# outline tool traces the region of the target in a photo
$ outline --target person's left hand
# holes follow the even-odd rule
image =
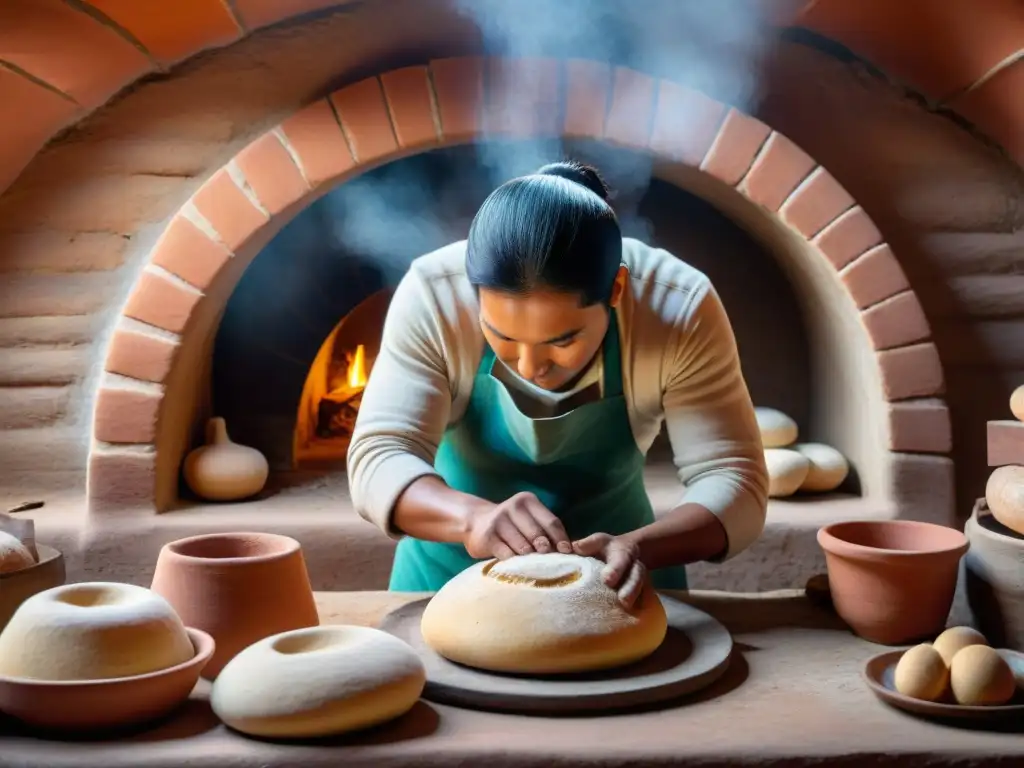
[[[639,553],[637,545],[621,538],[604,533],[596,533],[573,543],[573,550],[577,555],[593,557],[606,563],[602,576],[606,584],[611,588],[617,590],[620,600],[625,607],[631,608],[639,596],[646,580],[646,568],[639,559]]]

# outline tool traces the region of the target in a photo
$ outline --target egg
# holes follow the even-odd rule
[[[930,701],[938,701],[945,694],[949,680],[949,670],[938,651],[931,644],[921,644],[911,648],[904,653],[897,664],[894,675],[894,684],[897,692],[916,699]]]
[[[947,666],[951,664],[954,656],[963,648],[973,645],[989,645],[987,639],[979,632],[971,627],[963,626],[958,626],[947,629],[938,636],[932,644],[942,657]]]
[[[950,682],[953,694],[957,702],[962,705],[986,706],[1006,704],[1014,696],[1016,689],[1016,681],[1012,668],[997,651],[986,645],[971,645],[959,651],[953,658],[950,668]]]

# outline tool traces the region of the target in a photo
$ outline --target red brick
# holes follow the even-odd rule
[[[730,109],[714,142],[703,162],[702,169],[730,186],[738,185],[750,168],[758,152],[771,133],[770,128],[760,121],[734,109]]]
[[[935,345],[931,343],[924,343],[878,352],[877,357],[882,379],[883,395],[888,402],[916,398],[931,397],[941,395],[945,388],[941,361]]]
[[[321,99],[309,105],[282,123],[281,128],[289,144],[298,157],[306,178],[314,189],[322,185],[330,185],[356,166],[332,106],[327,99]]]
[[[900,452],[929,453],[945,454],[952,450],[952,432],[949,412],[944,402],[937,399],[921,399],[889,404],[890,450]]]
[[[989,467],[996,467],[1010,465],[1024,466],[1024,422],[1013,420],[997,420],[987,422],[987,463]]]
[[[815,161],[805,153],[790,140],[781,134],[774,132],[768,138],[754,162],[742,184],[743,190],[750,199],[771,211],[778,211],[790,195],[809,175],[816,165]]]
[[[156,427],[164,394],[139,391],[130,389],[104,387],[99,390],[95,406],[93,436],[101,442],[124,444],[143,444],[155,442]]]
[[[667,80],[660,80],[659,84],[656,111],[649,148],[663,157],[694,167],[700,167],[712,146],[728,110],[726,106],[697,91]]]
[[[610,65],[602,62],[579,59],[570,59],[565,62],[566,94],[563,134],[567,137],[601,139],[604,135],[604,128],[611,97],[612,77],[612,69]]]
[[[342,0],[231,0],[229,5],[236,10],[241,20],[249,30],[271,25],[286,19],[339,5]]]
[[[230,251],[236,252],[262,227],[268,222],[268,216],[254,205],[233,180],[226,169],[220,169],[193,195],[192,202],[205,219],[209,222]]]
[[[861,312],[861,319],[867,331],[875,350],[882,350],[907,345],[927,339],[931,334],[930,326],[922,308],[913,291],[907,290],[880,302]]]
[[[887,245],[883,244],[870,251],[846,267],[840,274],[841,278],[858,308],[863,309],[909,289],[909,283],[903,271]]]
[[[0,57],[72,97],[86,108],[98,107],[120,89],[153,69],[153,64],[138,48],[109,26],[59,0],[25,0],[18,2],[0,2]]]
[[[810,238],[816,235],[827,225],[836,219],[854,204],[854,200],[832,175],[819,166],[804,183],[800,185],[779,211],[783,220],[806,237]]]
[[[212,240],[195,225],[179,213],[171,221],[156,244],[150,262],[181,278],[201,291],[205,291],[231,256],[223,246]]]
[[[177,63],[204,49],[228,45],[241,37],[242,32],[224,3],[205,0],[178,0],[173,4],[141,3],[136,0],[88,0],[90,4],[128,31],[159,61],[165,65]]]
[[[109,372],[140,380],[161,383],[165,380],[170,370],[179,347],[177,343],[155,336],[126,329],[118,329],[114,334],[107,355],[105,370]]]
[[[430,61],[430,69],[443,135],[447,142],[460,142],[473,140],[481,134],[484,100],[484,60],[479,57],[458,57]]]
[[[517,138],[555,137],[560,135],[562,126],[561,119],[562,106],[561,97],[561,62],[555,59],[537,58],[495,58],[486,59],[487,78],[486,107],[484,124],[487,135]]]
[[[655,80],[651,76],[623,67],[617,67],[614,72],[612,87],[611,102],[605,126],[605,139],[630,148],[647,150],[649,144],[654,115]]]
[[[124,315],[156,327],[181,334],[184,330],[188,320],[202,296],[198,293],[194,293],[175,283],[164,276],[143,270],[136,282],[125,306]]]
[[[380,81],[374,77],[357,82],[331,94],[330,99],[335,108],[357,164],[372,164],[396,153],[398,147],[392,124],[385,103]]]
[[[152,508],[154,503],[156,480],[156,453],[130,452],[105,449],[94,449],[89,458],[87,488],[88,510],[90,515],[129,510]]]
[[[826,227],[813,241],[838,271],[856,258],[872,248],[882,243],[882,235],[863,209],[859,207],[855,207],[842,215]]]
[[[307,196],[310,189],[290,154],[276,134],[268,132],[244,148],[236,157],[235,162],[262,205],[272,215],[277,215]]]
[[[399,145],[404,149],[425,149],[439,142],[439,134],[435,119],[427,68],[423,66],[414,66],[395,70],[381,76],[385,98],[392,120],[393,126]]]

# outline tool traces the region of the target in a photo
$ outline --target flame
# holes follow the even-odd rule
[[[364,345],[359,344],[354,352],[349,358],[346,378],[346,382],[349,388],[354,389],[360,389],[365,388],[368,378],[366,367],[365,349]]]

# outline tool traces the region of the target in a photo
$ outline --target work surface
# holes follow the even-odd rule
[[[426,768],[445,766],[503,768],[568,766],[805,765],[948,765],[988,765],[1013,759],[1024,763],[1024,724],[1014,733],[980,732],[931,723],[893,710],[875,699],[860,678],[866,659],[885,649],[854,638],[830,612],[809,602],[802,591],[749,595],[693,592],[675,595],[719,618],[733,633],[738,653],[726,675],[708,690],[677,705],[649,712],[585,718],[542,718],[474,712],[422,702],[398,721],[362,735],[329,742],[288,745],[257,742],[227,731],[210,712],[203,683],[181,714],[150,731],[114,742],[48,742],[21,735],[9,726],[0,726],[0,765],[22,768],[180,768],[363,766]],[[422,596],[366,592],[318,594],[322,622],[376,625],[388,611]]]

